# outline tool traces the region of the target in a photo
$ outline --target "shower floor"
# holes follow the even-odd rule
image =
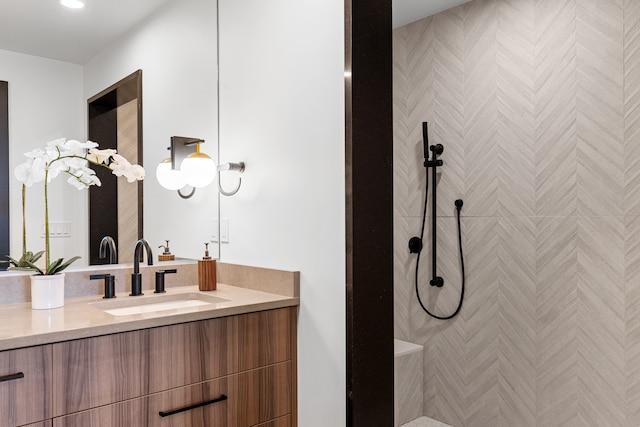
[[[432,419],[425,416],[426,417],[421,417],[403,425],[402,427],[453,427],[443,423]]]

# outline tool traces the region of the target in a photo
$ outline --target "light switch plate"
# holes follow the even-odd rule
[[[70,229],[71,231],[71,223],[67,221],[49,221],[49,234],[50,238],[66,238],[71,236]],[[42,228],[41,237],[45,238],[45,225],[43,221]]]

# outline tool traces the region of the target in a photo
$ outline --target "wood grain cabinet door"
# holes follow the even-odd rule
[[[291,309],[285,308],[274,310],[257,312],[234,317],[238,324],[238,360],[240,372],[288,360],[292,358],[291,337],[292,333],[291,318]]]
[[[149,344],[151,351],[149,358],[149,392],[156,392],[187,385],[288,360],[292,358],[290,309],[286,308],[168,326],[149,330]]]
[[[52,364],[51,345],[41,346],[0,352],[0,424],[10,426],[17,426],[42,421],[52,416],[51,411],[52,398],[51,391],[51,370]]]
[[[274,424],[266,424],[265,427],[286,427],[290,425],[288,419],[291,409],[291,361],[240,374],[236,374],[218,379],[176,389],[89,410],[54,419],[53,427],[246,427],[255,426],[275,418]]]
[[[53,344],[53,393],[54,417],[98,406],[143,396],[148,394],[148,378],[149,350],[148,329]]]
[[[224,378],[216,380],[176,389],[89,410],[54,419],[53,427],[209,427],[229,427],[235,425],[232,420],[228,396],[231,392],[229,381],[234,378]]]
[[[239,374],[235,413],[239,416],[234,425],[245,427],[253,426],[291,414],[292,408],[292,363],[289,361]]]
[[[234,327],[236,322],[233,317],[220,318],[149,329],[150,342],[149,369],[149,392],[153,393],[217,378],[237,372],[237,332]]]

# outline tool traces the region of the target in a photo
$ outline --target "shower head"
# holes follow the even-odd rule
[[[429,156],[428,151],[429,153],[428,146],[428,122],[423,122],[422,124],[423,138],[423,143],[424,159],[427,160]]]

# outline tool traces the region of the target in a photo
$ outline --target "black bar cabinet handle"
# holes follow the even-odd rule
[[[24,373],[22,372],[17,372],[19,373],[4,376],[0,376],[0,382],[2,382],[14,380],[24,378]]]
[[[161,411],[159,412],[159,416],[164,417],[194,409],[212,404],[227,400],[227,396],[223,394],[219,398],[203,402],[189,406],[169,411],[165,412]]]

